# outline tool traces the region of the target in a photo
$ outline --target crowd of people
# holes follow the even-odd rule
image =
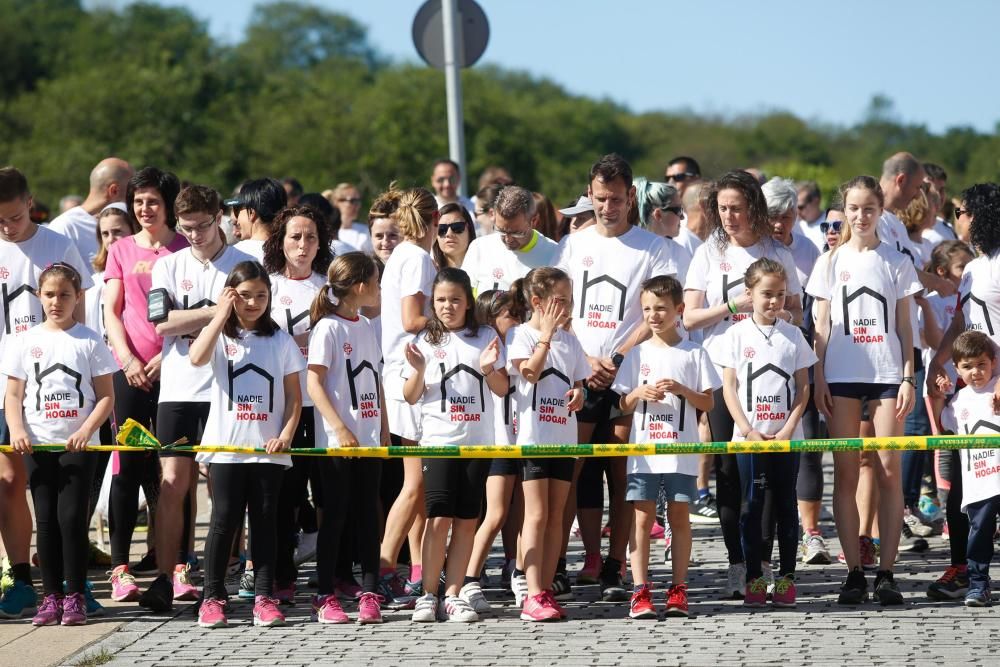
[[[431,166],[431,189],[388,186],[361,216],[362,192],[350,182],[310,194],[294,178],[249,180],[225,200],[213,187],[183,182],[168,171],[105,158],[90,173],[90,193],[45,226],[32,222],[29,180],[13,166],[0,169],[0,278],[5,326],[0,333],[0,373],[6,376],[0,439],[14,448],[0,457],[0,535],[7,564],[0,617],[32,616],[34,625],[78,625],[103,610],[87,579],[88,567],[106,556],[112,599],[163,613],[177,601],[196,601],[201,627],[225,627],[230,596],[252,601],[254,625],[279,626],[299,598],[300,565],[315,561],[312,620],[333,624],[352,622],[380,623],[384,609],[411,609],[413,622],[475,621],[494,610],[483,591],[487,557],[500,534],[505,555],[501,575],[525,621],[559,621],[575,586],[596,586],[603,601],[627,603],[631,618],[658,618],[649,568],[653,542],[664,539],[672,579],[664,592],[666,616],[687,616],[692,523],[719,524],[729,567],[719,575],[720,594],[751,607],[795,607],[798,566],[846,565],[839,604],[905,602],[892,572],[900,550],[927,550],[930,535],[947,536],[952,565],[926,590],[931,599],[990,604],[989,568],[1000,501],[1000,450],[833,452],[833,516],[842,552],[834,558],[822,533],[823,453],[495,459],[292,457],[290,447],[740,441],[1000,432],[996,348],[1000,334],[1000,186],[975,184],[950,201],[945,170],[902,152],[886,159],[880,177],[858,176],[845,182],[824,210],[819,186],[739,169],[707,181],[691,156],[672,159],[659,182],[636,176],[622,156],[606,154],[593,164],[579,197],[560,210],[497,167],[485,171],[474,200],[459,196],[459,165],[443,159]],[[151,429],[161,443],[253,446],[258,454],[216,451],[90,452],[87,446],[111,442],[127,417]],[[111,555],[101,554],[87,536],[103,488],[109,515]],[[199,477],[206,476],[212,512],[203,554],[194,549]],[[149,524],[145,557],[130,564],[137,522]],[[583,540],[583,563],[566,562],[572,533]],[[36,450],[42,444],[65,444],[65,452]],[[144,591],[135,579],[155,575]]]

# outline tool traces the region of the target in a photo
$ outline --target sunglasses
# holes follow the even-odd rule
[[[668,182],[672,181],[677,182],[684,182],[690,178],[694,178],[699,175],[693,173],[687,172],[683,172],[677,174],[669,175],[665,175],[665,177]]]
[[[660,210],[671,213],[679,217],[681,217],[684,211],[683,207],[677,206],[669,206],[667,207],[662,207]]]
[[[970,213],[969,209],[955,208],[954,215],[956,220],[964,215],[969,215]]]
[[[360,204],[361,198],[356,197],[350,198],[338,198],[337,201],[339,203],[348,203],[353,205]]]
[[[820,224],[821,232],[825,234],[832,228],[833,232],[839,234],[841,230],[843,222],[841,221],[834,221],[832,222],[823,222]]]
[[[438,225],[438,237],[445,237],[449,230],[455,235],[459,235],[465,232],[467,224],[463,221],[448,223],[443,223]]]

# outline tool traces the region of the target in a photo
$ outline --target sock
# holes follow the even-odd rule
[[[418,582],[422,580],[422,565],[411,565],[410,572],[410,582]]]
[[[524,570],[518,569],[517,569],[515,565],[515,568],[513,572],[513,576],[516,577],[523,577],[526,575],[525,574]]]
[[[821,531],[818,529],[809,529],[804,533],[808,536],[821,536]]]
[[[871,538],[874,545],[879,545],[880,543],[880,538]]]
[[[381,567],[379,570],[379,577],[384,578],[395,574],[395,568],[387,567]]]
[[[474,576],[470,577],[471,576],[465,576],[463,580],[463,586],[470,583],[478,582],[480,578]]]
[[[711,494],[709,488],[700,488],[699,487],[698,492],[699,499],[704,498]]]
[[[567,559],[564,557],[558,558],[556,571],[560,573],[566,573],[567,569]]]
[[[648,584],[642,584],[636,583],[634,586],[634,592],[637,593],[644,589],[648,587]]]
[[[33,586],[30,570],[30,563],[20,563],[11,566],[11,575],[15,581],[20,581],[29,586]]]

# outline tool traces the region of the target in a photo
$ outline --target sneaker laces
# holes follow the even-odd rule
[[[369,609],[374,605],[375,610],[380,610],[382,602],[386,599],[382,596],[372,592],[363,592],[358,601],[359,610],[364,607]]]
[[[109,573],[112,581],[118,580],[117,581],[119,585],[135,585],[135,578],[124,565],[113,570]]]
[[[278,608],[279,602],[276,598],[268,596],[259,596],[256,601],[255,606],[259,607],[263,607],[264,611],[279,612]]]
[[[775,583],[775,590],[776,594],[783,594],[787,593],[789,589],[793,586],[794,582],[790,578],[786,577],[780,577]]]
[[[79,593],[72,593],[65,596],[63,600],[63,611],[66,612],[80,614],[85,614],[85,602],[83,594]]]
[[[758,578],[751,580],[749,584],[749,589],[750,593],[757,594],[762,593],[766,594],[767,586],[767,581],[762,577],[758,577]]]
[[[38,608],[38,613],[41,614],[53,612],[58,612],[60,608],[60,601],[58,597],[50,594],[45,596],[41,604]]]
[[[227,601],[216,598],[207,598],[202,601],[201,606],[201,611],[204,613],[222,613]]]
[[[190,564],[186,564],[182,567],[178,566],[175,570],[175,576],[178,582],[182,585],[188,586],[192,585],[189,574]]]
[[[937,581],[937,583],[946,584],[952,583],[961,574],[958,566],[953,565],[948,567],[942,575]]]

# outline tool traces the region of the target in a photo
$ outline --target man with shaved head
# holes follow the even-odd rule
[[[135,174],[132,168],[126,161],[109,156],[94,167],[90,174],[88,195],[81,205],[70,209],[53,220],[48,227],[53,230],[71,239],[89,267],[99,248],[96,216],[109,204],[124,201],[128,181]]]

